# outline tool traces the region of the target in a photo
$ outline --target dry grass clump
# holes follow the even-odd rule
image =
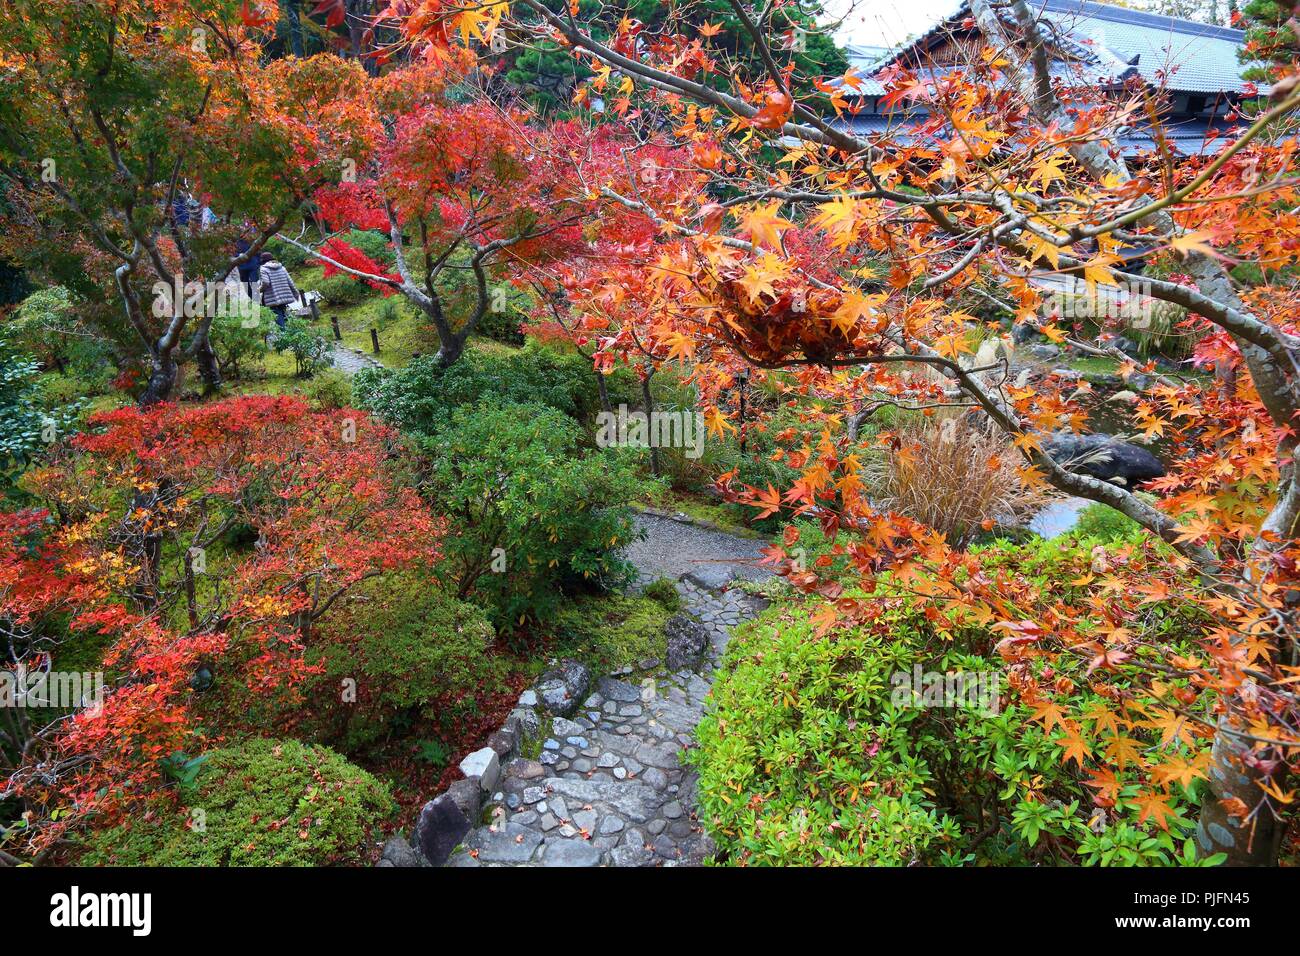
[[[965,546],[983,529],[987,521],[1000,524],[1013,523],[1044,506],[1043,494],[1027,487],[1017,471],[1022,459],[1007,439],[989,422],[973,422],[965,416],[911,418],[897,430],[897,448],[877,458],[871,467],[876,506],[904,514],[943,533],[953,546]]]

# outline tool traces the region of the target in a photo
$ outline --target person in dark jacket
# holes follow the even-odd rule
[[[284,328],[287,321],[287,306],[300,298],[300,293],[288,272],[283,265],[268,254],[263,254],[260,270],[260,279],[261,301],[275,313],[277,326]]]
[[[255,296],[255,290],[260,276],[261,254],[251,256],[247,261],[237,265],[239,280],[251,298]],[[251,243],[247,238],[241,238],[236,241],[235,248],[237,255],[242,255],[250,249]]]

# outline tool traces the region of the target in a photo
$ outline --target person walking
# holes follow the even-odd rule
[[[287,306],[300,298],[300,293],[285,267],[269,254],[263,254],[260,269],[261,302],[275,313],[277,326],[283,329],[287,322]]]
[[[243,286],[249,298],[255,298],[258,281],[260,277],[261,253],[253,255],[247,260],[236,267],[240,282]],[[248,238],[242,237],[235,242],[235,248],[237,255],[244,255],[251,247],[251,243]]]

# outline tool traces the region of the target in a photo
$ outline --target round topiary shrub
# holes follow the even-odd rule
[[[94,833],[80,862],[87,865],[211,866],[311,866],[364,863],[374,829],[397,809],[386,785],[328,748],[305,745],[293,740],[255,739],[205,754],[186,807],[153,820],[138,819]]]
[[[322,719],[321,736],[346,753],[354,753],[382,739],[401,738],[423,720],[449,730],[459,714],[476,709],[476,700],[504,689],[504,667],[491,650],[496,633],[481,608],[455,598],[418,573],[387,575],[359,585],[323,622],[308,658],[324,667],[316,691],[310,694],[313,715]],[[344,681],[355,687],[356,700],[325,708],[325,701],[337,701]]]

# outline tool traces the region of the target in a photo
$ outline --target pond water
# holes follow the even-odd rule
[[[1077,523],[1079,513],[1092,502],[1087,499],[1072,496],[1053,501],[1035,515],[1027,524],[1028,529],[1044,538],[1052,538],[1070,531]]]

